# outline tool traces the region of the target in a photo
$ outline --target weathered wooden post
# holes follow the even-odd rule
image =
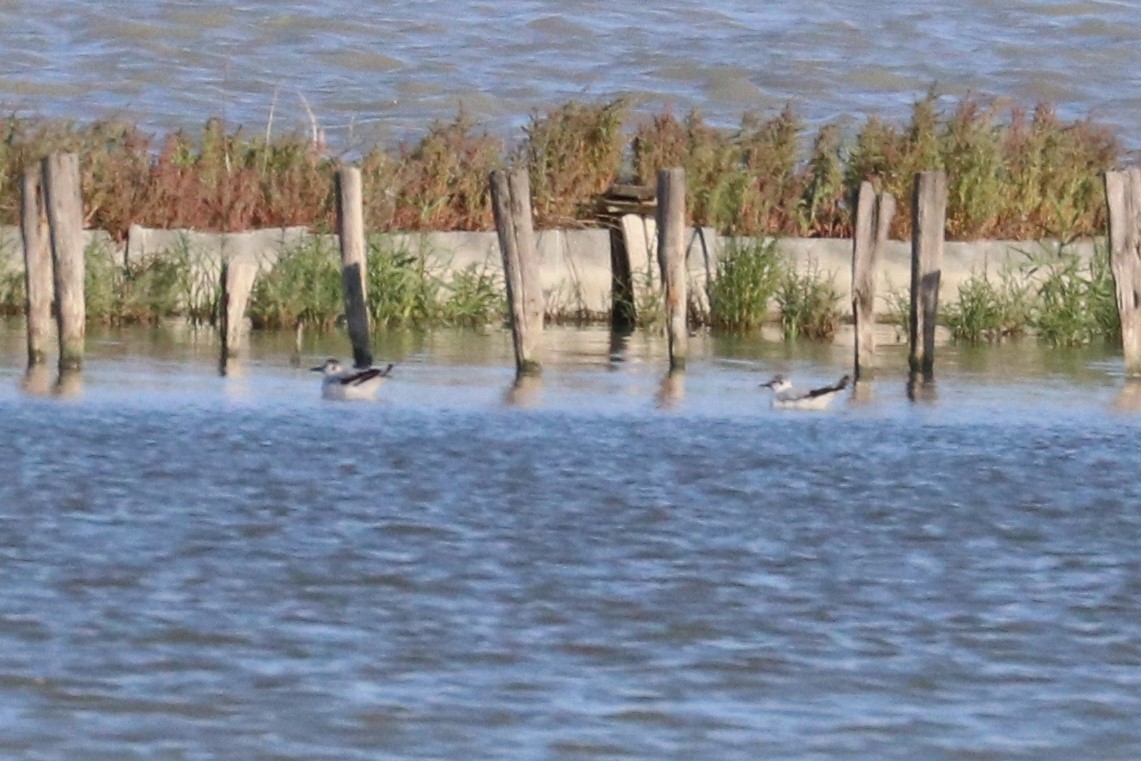
[[[503,262],[518,374],[535,374],[541,371],[539,352],[544,316],[544,304],[537,253],[534,237],[528,173],[526,168],[518,168],[509,175],[500,169],[490,174],[490,185],[494,214]]]
[[[227,370],[228,360],[237,356],[240,350],[243,336],[245,316],[250,294],[256,277],[258,266],[256,262],[246,257],[233,257],[222,264],[221,329],[222,344],[221,359],[221,368],[224,375]]]
[[[1130,377],[1141,377],[1141,169],[1132,168],[1125,171],[1110,171],[1105,174],[1105,189],[1109,214],[1110,263],[1115,285],[1116,299],[1121,325],[1125,372]]]
[[[80,188],[79,160],[76,154],[57,154],[43,158],[42,168],[45,205],[49,224],[54,280],[56,318],[59,335],[59,368],[61,372],[81,370],[83,364],[85,335],[85,273],[82,200]]]
[[[366,297],[366,245],[363,215],[363,200],[361,174],[358,167],[341,167],[336,174],[336,215],[342,262],[342,280],[346,320],[353,353],[354,365],[359,368],[372,366],[372,358]]]
[[[945,218],[947,198],[947,179],[943,171],[924,171],[916,175],[912,203],[913,216],[910,324],[910,369],[913,376],[921,373],[925,382],[933,377],[934,345],[945,231]]]
[[[684,168],[660,169],[658,176],[657,199],[658,258],[663,281],[669,353],[671,370],[683,370],[686,366],[688,330],[687,321],[686,249],[684,239],[686,216],[686,184]]]
[[[869,376],[874,368],[875,341],[874,336],[876,320],[875,295],[876,270],[880,253],[887,241],[891,222],[895,212],[895,198],[889,194],[877,194],[872,183],[865,181],[860,185],[853,242],[852,275],[852,304],[855,329],[855,350],[854,373],[857,381]]]
[[[25,268],[26,315],[28,362],[29,368],[46,362],[52,329],[53,273],[50,240],[42,183],[42,166],[28,166],[23,174],[21,201],[21,227]]]

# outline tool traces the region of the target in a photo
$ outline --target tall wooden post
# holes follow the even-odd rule
[[[541,371],[539,351],[545,309],[536,247],[534,237],[528,173],[526,168],[518,168],[509,175],[500,169],[490,174],[490,185],[494,214],[503,262],[516,360],[517,373],[522,374],[535,374]]]
[[[947,187],[946,174],[941,171],[926,171],[916,174],[912,208],[913,216],[910,325],[910,368],[913,375],[921,373],[926,381],[933,377],[935,331],[938,308],[938,299],[944,246]]]
[[[874,335],[876,320],[875,295],[876,270],[880,253],[887,241],[891,222],[895,212],[895,198],[887,193],[877,195],[872,183],[865,181],[860,185],[853,242],[852,277],[852,304],[855,329],[855,352],[854,369],[857,382],[870,375],[874,367],[875,343]]]
[[[1110,263],[1115,285],[1116,299],[1121,325],[1125,372],[1130,377],[1141,376],[1141,169],[1132,168],[1125,171],[1112,171],[1105,174],[1105,189],[1109,214]]]
[[[56,314],[59,336],[59,368],[61,372],[81,370],[83,364],[85,335],[85,274],[82,200],[80,188],[79,159],[75,154],[54,154],[43,159],[42,165],[45,205],[49,223],[54,279]]]
[[[366,295],[366,246],[363,216],[363,200],[361,174],[358,167],[341,167],[336,174],[336,214],[342,261],[342,280],[346,320],[354,358],[354,365],[359,368],[370,367],[372,362]]]
[[[686,216],[686,184],[684,168],[670,168],[659,170],[657,196],[658,257],[663,281],[668,341],[671,369],[682,370],[686,366],[688,330],[687,319],[686,249],[684,239]]]
[[[26,168],[23,176],[21,200],[21,227],[25,268],[26,318],[28,361],[29,367],[45,363],[52,332],[52,305],[54,288],[50,238],[45,207],[42,182],[42,167],[35,165]]]
[[[258,268],[255,261],[242,257],[235,257],[224,262],[222,269],[222,299],[221,335],[222,339],[221,368],[224,375],[226,372],[228,360],[237,356],[241,348],[246,310]]]

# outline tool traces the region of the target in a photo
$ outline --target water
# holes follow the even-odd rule
[[[240,377],[217,377],[211,341],[143,332],[95,336],[81,394],[64,399],[28,395],[20,389],[19,334],[0,332],[0,756],[27,759],[741,759],[1123,759],[1141,755],[1141,488],[1136,477],[1137,406],[1116,376],[1121,360],[1105,353],[1044,351],[1032,345],[941,354],[935,394],[911,403],[900,380],[898,346],[868,401],[844,400],[827,414],[770,411],[755,384],[775,368],[820,381],[842,372],[847,349],[696,337],[684,388],[663,384],[661,340],[642,336],[614,345],[603,331],[554,331],[554,356],[539,388],[524,399],[510,393],[509,341],[501,334],[382,335],[379,354],[400,361],[378,404],[321,403],[316,375],[294,367],[275,341],[257,340]],[[303,366],[341,342],[308,345]]]
[[[813,126],[837,120],[852,127],[873,114],[902,122],[912,103],[933,85],[955,98],[970,94],[1005,97],[1028,107],[1041,99],[1054,103],[1068,120],[1089,115],[1118,129],[1129,147],[1140,146],[1141,97],[1135,72],[1141,67],[1141,16],[1132,0],[936,0],[920,3],[886,0],[877,3],[722,0],[701,4],[661,0],[650,7],[585,0],[568,2],[455,0],[408,3],[327,0],[321,3],[118,0],[94,4],[72,0],[0,0],[0,102],[6,109],[79,119],[120,114],[159,131],[198,127],[215,114],[256,133],[310,125],[309,110],[334,147],[345,149],[410,138],[423,131],[432,119],[452,119],[460,106],[490,130],[516,141],[529,114],[574,99],[630,97],[642,113],[699,108],[715,125],[732,126],[749,110],[771,116],[788,102]]]

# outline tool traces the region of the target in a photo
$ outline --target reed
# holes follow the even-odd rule
[[[1074,346],[1119,338],[1121,330],[1114,286],[1108,260],[1108,252],[1104,246],[1097,246],[1092,257],[1086,261],[1063,246],[1056,252],[1039,254],[1028,266],[1028,273],[1037,278],[1038,285],[1032,323],[1040,339],[1056,345]]]
[[[757,328],[766,320],[771,303],[781,284],[785,269],[773,239],[750,239],[732,238],[718,257],[715,276],[707,286],[710,309],[710,323],[714,327],[737,331],[742,331]]]
[[[301,243],[283,250],[273,268],[257,277],[251,292],[248,313],[253,326],[258,329],[292,329],[301,325],[321,331],[331,328],[343,312],[342,284],[339,255],[331,238],[324,236],[310,236]]]
[[[810,135],[790,106],[772,117],[746,113],[737,129],[712,128],[695,110],[680,120],[667,111],[632,125],[627,102],[571,103],[532,116],[515,144],[482,131],[462,110],[453,121],[433,123],[418,141],[396,147],[377,146],[361,151],[366,225],[371,230],[490,230],[494,226],[485,182],[490,171],[523,162],[529,166],[536,222],[541,227],[593,223],[593,198],[617,180],[653,183],[659,169],[678,165],[686,168],[689,221],[741,236],[850,236],[850,200],[864,179],[902,199],[908,197],[916,171],[942,168],[949,178],[948,231],[950,239],[1071,237],[1099,234],[1107,222],[1099,176],[1125,158],[1117,137],[1090,120],[1063,121],[1047,103],[1029,109],[966,97],[944,112],[940,95],[932,90],[916,100],[908,122],[895,124],[874,116],[848,130],[826,124]],[[180,132],[157,139],[123,122],[82,122],[0,117],[0,224],[15,224],[23,168],[56,150],[80,154],[86,222],[123,240],[130,224],[222,232],[291,225],[332,230],[332,176],[339,159],[310,134],[249,134],[214,118],[198,133]],[[908,209],[900,209],[893,224],[892,237],[907,239],[912,225]]]
[[[975,273],[959,287],[957,300],[945,310],[947,326],[955,340],[969,343],[996,342],[1021,336],[1029,330],[1033,321],[1035,307],[1033,290],[1025,276],[1015,268],[1006,267],[994,279],[985,271]]]
[[[799,272],[791,268],[784,270],[774,297],[780,309],[780,321],[783,335],[786,340],[805,338],[816,340],[831,339],[839,325],[840,313],[838,308],[839,296],[834,286],[832,276],[824,277],[815,264],[811,263],[806,270]]]

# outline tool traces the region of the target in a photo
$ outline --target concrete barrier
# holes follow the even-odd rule
[[[609,235],[603,228],[541,230],[537,236],[542,281],[549,312],[585,319],[603,319],[609,314],[611,281]],[[221,271],[221,262],[237,258],[253,259],[262,272],[272,267],[282,252],[303,242],[310,234],[304,227],[276,228],[229,234],[154,229],[132,226],[122,254],[126,263],[176,250],[187,250],[209,276]],[[379,237],[392,247],[426,255],[431,267],[445,274],[473,267],[501,275],[502,266],[495,232],[386,233]],[[1058,252],[1058,244],[1047,241],[946,242],[940,290],[941,304],[956,302],[959,286],[976,272],[999,273],[1003,267],[1025,264],[1031,257]],[[812,269],[825,278],[831,278],[845,312],[850,301],[852,240],[848,239],[781,238],[776,247],[800,272]],[[621,222],[631,260],[636,290],[645,299],[660,291],[660,276],[656,256],[656,227],[653,219],[628,214]],[[690,228],[685,235],[691,298],[706,309],[705,284],[715,271],[727,240],[709,228]],[[880,261],[876,293],[884,295],[893,290],[906,290],[910,281],[910,241],[890,241]],[[0,226],[0,266],[23,271],[20,228]],[[1092,240],[1071,244],[1069,251],[1088,258],[1095,248]],[[109,247],[115,244],[105,232],[89,231],[89,239]],[[338,255],[335,240],[329,240],[330,257]]]

